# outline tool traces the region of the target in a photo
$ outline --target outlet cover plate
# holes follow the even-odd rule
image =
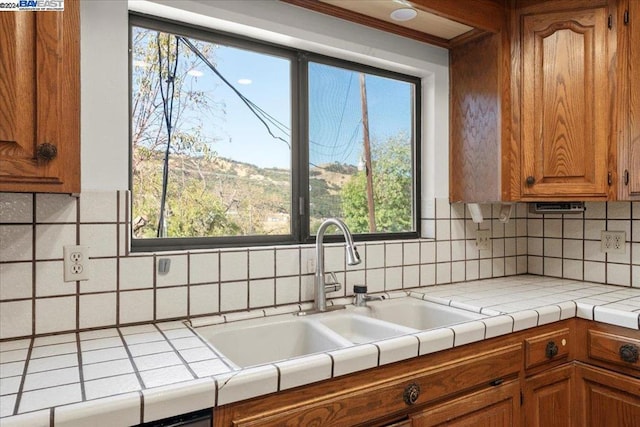
[[[477,230],[476,237],[476,246],[478,250],[491,250],[491,230]]]
[[[626,254],[626,231],[609,231],[601,230],[601,252],[605,253],[620,254]]]
[[[90,265],[89,264],[89,247],[87,246],[73,245],[75,246],[63,246],[64,281],[67,282],[84,281],[89,280]]]

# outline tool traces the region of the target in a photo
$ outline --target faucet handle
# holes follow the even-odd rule
[[[328,275],[327,276],[324,281],[326,285],[332,285],[339,284],[338,280],[334,272],[329,272],[324,274]]]
[[[355,285],[354,284],[353,289],[354,294],[366,294],[368,289],[366,285]]]
[[[325,278],[325,292],[332,292],[339,291],[342,287],[337,278],[334,272],[331,272],[327,273],[328,278]]]

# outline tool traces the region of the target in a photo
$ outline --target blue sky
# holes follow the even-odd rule
[[[362,141],[363,133],[359,73],[312,62],[309,67],[310,162],[314,164],[329,163],[335,161],[357,165],[362,154]],[[215,104],[212,114],[205,120],[204,131],[215,138],[212,148],[220,156],[264,167],[290,168],[290,148],[285,142],[271,137],[264,126],[235,93],[229,88],[204,63],[195,67],[199,75],[189,82],[199,89],[206,90]],[[214,53],[216,69],[242,94],[288,129],[292,126],[291,110],[290,63],[288,59],[219,45]],[[382,140],[402,132],[409,133],[411,128],[411,84],[368,74],[366,80],[370,134],[372,141]],[[290,142],[289,130],[281,131],[271,124],[272,132]]]

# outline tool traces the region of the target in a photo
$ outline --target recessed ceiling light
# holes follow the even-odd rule
[[[401,8],[393,11],[390,15],[391,19],[395,20],[396,21],[407,21],[413,19],[417,16],[417,12],[415,9],[411,8]]]
[[[242,85],[248,85],[252,83],[252,80],[247,78],[242,78],[238,80],[238,83]]]

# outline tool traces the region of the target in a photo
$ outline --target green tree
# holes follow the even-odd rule
[[[411,146],[409,139],[406,135],[401,134],[379,143],[374,142],[371,147],[374,188],[374,197],[376,224],[379,232],[398,232],[411,230],[413,225],[412,210],[412,169]],[[343,214],[345,221],[352,231],[356,233],[365,233],[369,231],[368,210],[365,171],[356,173],[344,186],[341,193]]]

